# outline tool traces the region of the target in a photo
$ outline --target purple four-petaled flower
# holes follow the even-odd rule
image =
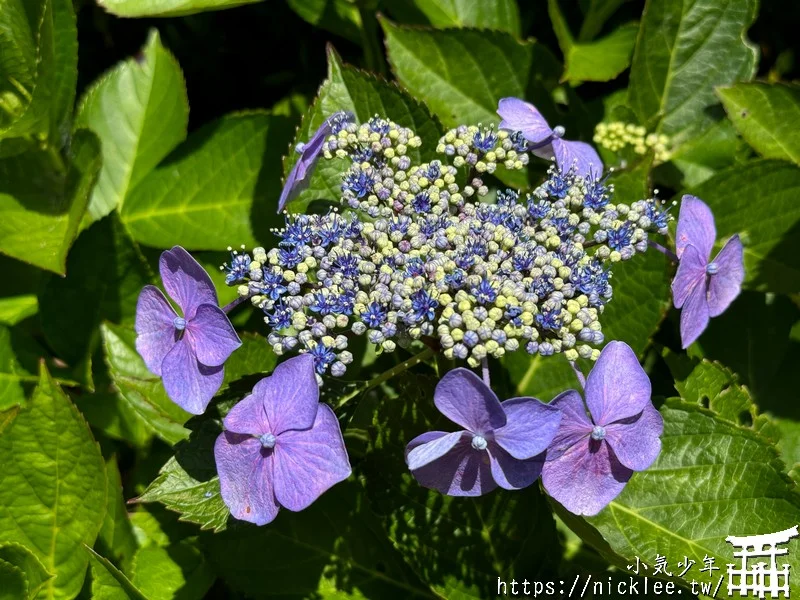
[[[555,398],[549,405],[560,409],[562,416],[560,427],[548,450],[542,473],[542,482],[546,491],[572,513],[580,515],[595,515],[620,493],[634,472],[645,470],[655,461],[661,450],[660,436],[663,429],[663,420],[651,402],[651,384],[631,348],[622,342],[610,342],[605,347],[586,380],[585,395],[589,411],[588,416],[581,395],[573,390],[566,391]]]
[[[551,128],[536,107],[518,98],[510,97],[499,100],[497,113],[502,119],[498,127],[512,131],[520,131],[528,143],[528,149],[540,158],[550,159],[554,156],[559,169],[565,172],[574,167],[576,174],[585,177],[599,177],[603,171],[603,164],[597,152],[587,143],[562,139],[565,132],[563,127]]]
[[[558,410],[533,398],[516,398],[500,402],[492,390],[474,373],[464,368],[458,368],[447,373],[439,382],[435,390],[434,403],[441,413],[465,429],[451,433],[439,431],[426,432],[410,442],[406,449],[406,461],[412,473],[420,484],[452,496],[480,496],[500,486],[506,489],[520,489],[531,485],[540,475],[544,458],[543,454],[558,429],[561,416]]]
[[[738,234],[731,237],[713,260],[709,260],[716,237],[714,217],[710,209],[702,200],[687,194],[682,199],[676,233],[676,254],[679,260],[678,270],[672,284],[674,306],[682,310],[680,324],[682,345],[685,349],[700,336],[708,324],[710,318],[720,315],[740,293],[744,278],[743,247]]]
[[[192,414],[201,414],[222,384],[224,372],[223,364],[241,342],[226,315],[218,306],[216,290],[206,271],[179,245],[161,254],[159,265],[164,288],[182,311],[182,316],[178,315],[159,289],[151,285],[145,286],[139,296],[137,304],[135,327],[137,333],[136,348],[151,372],[162,377],[164,387],[171,400]]]
[[[329,406],[319,403],[319,391],[314,372],[314,359],[308,354],[303,354],[279,364],[272,375],[259,381],[249,395],[231,409],[223,421],[225,430],[216,441],[214,451],[223,500],[235,518],[261,525],[272,522],[281,506],[295,512],[305,509],[330,487],[348,477],[351,469],[338,421]]]
[[[353,114],[345,111],[338,111],[326,119],[315,132],[306,144],[298,144],[296,149],[300,156],[287,177],[279,199],[277,212],[281,212],[286,204],[301,187],[307,183],[307,178],[322,151],[325,140],[330,135],[338,132],[343,126],[354,118]]]

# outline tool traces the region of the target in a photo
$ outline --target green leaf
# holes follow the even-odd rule
[[[118,393],[112,390],[87,394],[76,394],[72,399],[94,430],[99,431],[109,438],[123,441],[137,448],[146,448],[154,436],[151,424],[145,422],[138,412]]]
[[[118,391],[120,398],[135,416],[165,442],[172,444],[188,437],[189,431],[182,425],[192,416],[168,398],[159,377],[149,372],[135,348],[136,333],[132,328],[103,323],[100,327],[110,377]]]
[[[26,598],[35,598],[38,593],[48,580],[52,578],[53,574],[47,572],[44,566],[34,553],[26,547],[17,543],[0,543],[0,561],[20,569],[25,578],[27,593]],[[0,590],[6,587],[0,583]]]
[[[287,4],[304,20],[313,25],[341,36],[353,42],[360,43],[362,39],[362,21],[358,6],[347,0],[287,0]]]
[[[75,238],[100,166],[99,142],[90,132],[82,130],[76,133],[72,141],[72,161],[65,175],[54,162],[53,155],[45,150],[37,150],[0,160],[0,252],[33,265],[64,275],[66,256],[70,246]]]
[[[11,330],[7,327],[0,325],[0,412],[16,405],[23,405],[27,396],[26,389],[38,381],[38,377],[23,367],[15,354],[14,341]]]
[[[106,461],[106,471],[108,486],[108,490],[105,517],[97,542],[102,544],[105,553],[124,566],[128,565],[137,549],[137,543],[126,507],[119,470],[115,456]]]
[[[29,597],[28,590],[28,585],[24,574],[22,570],[7,562],[0,559],[0,600],[16,600]]]
[[[239,336],[243,344],[225,363],[224,386],[243,377],[271,373],[277,362],[277,357],[267,342],[264,336],[250,333],[244,333]]]
[[[136,500],[138,502],[161,502],[169,509],[180,513],[180,519],[201,525],[201,529],[210,529],[220,531],[226,528],[230,513],[221,498],[213,451],[214,442],[221,432],[220,425],[210,421],[205,421],[199,430],[193,433],[189,439],[176,445],[174,454],[160,470],[158,476]]]
[[[600,32],[605,23],[626,0],[589,0],[589,5],[579,33],[578,40],[584,42],[594,39]]]
[[[734,84],[734,86],[718,88],[717,92],[724,105],[729,117],[737,129],[752,147],[764,157],[788,160],[800,165],[800,133],[794,127],[786,127],[787,123],[797,123],[800,119],[800,86],[793,84],[751,82]]]
[[[278,222],[273,210],[280,192],[279,179],[280,168],[279,149],[285,148],[291,136],[290,119],[262,113],[247,113],[227,116],[196,131],[160,165],[143,179],[128,197],[121,211],[122,219],[136,241],[163,249],[179,243],[187,249],[224,249],[230,245],[246,244],[251,247],[256,245],[256,234],[266,236],[269,226]],[[272,222],[261,220],[259,211],[272,215]]]
[[[100,341],[98,327],[103,320],[119,323],[133,323],[137,299],[142,287],[153,282],[153,274],[136,246],[122,227],[116,215],[112,215],[94,224],[80,235],[67,259],[67,277],[49,276],[44,279],[39,296],[42,329],[49,344],[56,354],[69,365],[74,366],[88,359]]]
[[[519,10],[516,0],[484,0],[476,2],[472,0],[390,0],[386,4],[389,11],[399,22],[410,24],[422,24],[441,29],[448,28],[468,28],[473,27],[482,29],[503,31],[520,38],[521,30]]]
[[[670,163],[680,171],[681,177],[673,181],[667,177],[667,182],[676,189],[697,186],[713,176],[718,172],[734,165],[747,159],[750,152],[748,146],[739,136],[731,122],[727,119],[720,119],[686,142],[682,144],[670,154]],[[660,175],[669,166],[663,166]]]
[[[717,567],[734,562],[734,548],[724,540],[727,536],[763,534],[781,531],[794,526],[800,513],[800,498],[791,481],[782,473],[783,466],[774,447],[764,438],[750,429],[737,426],[696,405],[672,399],[660,410],[664,420],[661,455],[648,470],[636,473],[619,496],[597,516],[585,520],[602,535],[616,556],[614,562],[622,568],[634,562],[636,556],[649,563],[659,554],[673,562],[686,557],[701,565],[705,556],[714,557]],[[800,563],[800,541],[794,539],[788,546],[788,554],[781,558],[795,570]],[[794,581],[790,586],[793,593],[800,588]]]
[[[186,138],[189,108],[183,76],[177,61],[162,45],[157,30],[152,30],[144,47],[139,55],[119,64],[92,85],[82,97],[74,126],[91,129],[99,137],[103,151],[103,164],[88,207],[89,218],[97,220],[123,204],[130,191],[173,149]]]
[[[565,69],[561,80],[576,83],[587,81],[608,81],[615,78],[630,66],[633,49],[639,25],[635,23],[623,25],[601,39],[591,42],[575,42],[556,0],[549,0],[548,9],[558,41],[565,58]]]
[[[12,326],[38,312],[38,301],[36,295],[30,294],[0,298],[0,324]]]
[[[46,582],[42,592],[47,598],[66,599],[75,597],[81,589],[89,558],[80,547],[93,544],[101,528],[106,500],[106,475],[100,450],[83,418],[42,365],[39,385],[29,403],[0,437],[0,519],[0,539],[23,544],[34,553],[48,571],[57,576]]]
[[[92,600],[149,600],[132,584],[128,578],[107,559],[103,557],[87,546],[85,550],[91,558],[92,584]]]
[[[201,600],[217,577],[198,548],[186,541],[164,547],[152,545],[139,549],[134,560],[132,581],[149,600],[172,600],[177,597],[183,600]]]
[[[742,233],[746,275],[745,286],[755,290],[788,293],[800,291],[800,258],[791,240],[797,239],[800,217],[800,204],[796,201],[800,188],[800,168],[782,161],[758,160],[724,170],[694,189],[692,193],[705,201],[713,211],[716,223],[718,246],[734,233]]]
[[[679,0],[647,0],[633,58],[629,90],[629,101],[640,121],[650,130],[655,129],[670,136],[687,139],[715,119],[709,108],[717,103],[713,88],[754,76],[758,53],[757,48],[746,39],[745,33],[755,18],[757,4],[756,0],[738,0],[734,1],[700,0],[690,3]]]
[[[259,0],[98,0],[99,4],[106,10],[115,15],[123,17],[168,17],[183,16],[205,11],[220,10],[261,1]]]
[[[441,128],[426,107],[397,87],[375,76],[343,63],[334,50],[328,49],[328,76],[320,88],[314,104],[304,117],[293,144],[310,138],[326,117],[341,109],[351,111],[361,123],[377,114],[384,115],[401,125],[412,129],[424,140],[420,149],[409,149],[408,155],[412,162],[428,161],[436,158],[435,149],[438,140],[442,133]],[[293,209],[298,209],[317,199],[336,201],[341,197],[341,174],[347,167],[347,161],[336,159],[328,160],[321,158],[310,179],[308,188],[302,191],[292,203]],[[287,174],[298,158],[293,151],[285,160],[284,171]]]

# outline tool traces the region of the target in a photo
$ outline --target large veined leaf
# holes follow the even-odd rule
[[[616,77],[630,66],[633,49],[639,25],[633,23],[621,26],[603,38],[590,42],[576,42],[571,33],[556,0],[549,0],[548,7],[551,20],[565,60],[565,68],[562,79],[574,83],[585,81],[608,81]]]
[[[57,576],[46,582],[41,592],[47,598],[72,599],[80,592],[89,558],[81,546],[93,544],[101,528],[106,503],[106,474],[100,450],[82,416],[42,366],[39,385],[30,401],[0,437],[0,540],[23,544],[33,552],[48,571]]]
[[[135,332],[132,328],[104,323],[100,328],[110,376],[118,392],[120,398],[128,408],[130,415],[140,421],[162,439],[171,444],[188,437],[189,431],[182,426],[191,416],[168,398],[159,377],[149,372],[135,348]]]
[[[648,0],[645,7],[632,63],[628,101],[642,123],[667,135],[687,138],[712,123],[713,117],[707,109],[717,103],[713,87],[753,77],[758,53],[756,47],[746,39],[745,34],[755,17],[757,2],[753,0],[698,0],[694,2],[679,0]]]
[[[122,17],[143,17],[147,16],[170,17],[187,15],[205,11],[219,10],[256,2],[261,0],[100,0],[99,4],[109,12]]]
[[[11,600],[18,600],[22,598],[34,599],[47,581],[53,577],[53,573],[48,573],[38,557],[26,547],[18,543],[0,543],[0,563],[4,563],[19,569],[24,577],[26,590],[24,594],[16,596],[6,588],[6,581],[3,575],[0,575],[0,590],[8,594],[7,597]]]
[[[786,127],[790,123],[797,123],[800,118],[800,85],[790,84],[753,82],[751,83],[739,83],[729,87],[718,88],[717,92],[723,103],[730,119],[748,143],[764,157],[788,160],[800,165],[800,134],[795,127]]]
[[[121,479],[116,457],[113,457],[106,462],[106,469],[108,488],[105,516],[98,540],[105,552],[123,565],[129,565],[137,548],[137,542],[134,535],[123,494]]]
[[[735,233],[742,233],[746,274],[745,285],[756,290],[790,293],[800,291],[800,257],[792,245],[798,233],[800,218],[800,204],[796,201],[800,187],[800,167],[781,161],[760,160],[722,171],[691,191],[706,202],[714,212],[719,244]]]
[[[267,219],[265,215],[273,215],[280,191],[281,153],[291,137],[290,119],[256,112],[230,115],[208,125],[194,133],[157,167],[142,180],[128,197],[121,211],[122,219],[136,241],[159,248],[166,248],[179,244],[188,249],[207,249],[222,250],[231,245],[255,245],[257,233],[266,238],[269,227],[277,223]]]
[[[666,556],[673,567],[686,556],[701,566],[706,555],[714,558],[717,567],[740,562],[734,555],[735,548],[724,540],[728,536],[743,536],[779,532],[795,526],[800,512],[800,497],[793,483],[783,472],[784,467],[772,443],[753,430],[728,421],[697,405],[678,400],[670,400],[660,409],[664,420],[661,455],[649,469],[635,474],[622,493],[597,516],[585,520],[603,536],[608,546],[601,542],[601,551],[613,551],[612,560],[622,567],[635,563],[636,557],[652,565],[657,555]],[[799,563],[800,541],[796,538],[788,544],[788,553],[779,559],[796,570]],[[592,541],[592,532],[584,529],[580,521],[567,515],[567,523]],[[695,571],[683,579],[701,579],[703,575]],[[800,589],[800,582],[790,582],[792,593]]]
[[[521,33],[519,9],[515,0],[390,0],[385,3],[392,16],[401,22],[411,24],[426,24],[437,28],[466,27],[504,31],[518,37]]]
[[[60,166],[53,164],[52,155],[43,150],[34,150],[0,160],[0,252],[33,265],[64,275],[67,252],[76,236],[87,205],[90,193],[100,167],[100,152],[98,139],[88,131],[81,130],[73,137],[70,165],[65,174]]]
[[[164,547],[153,545],[146,546],[137,551],[132,569],[132,583],[150,600],[171,600],[178,598],[185,600],[201,600],[217,578],[215,572],[196,545],[186,542],[180,542]]]
[[[162,46],[157,31],[152,30],[141,54],[118,65],[95,82],[84,95],[78,108],[75,126],[91,129],[100,139],[103,153],[103,164],[88,207],[89,216],[95,220],[121,206],[129,193],[158,163],[186,137],[189,108],[182,72],[174,57]]]
[[[363,122],[377,114],[387,117],[401,125],[412,129],[424,140],[420,149],[409,149],[408,155],[414,162],[436,159],[435,148],[442,131],[436,120],[424,106],[396,86],[351,66],[343,64],[339,56],[330,48],[328,55],[328,77],[322,85],[313,106],[305,116],[296,136],[295,143],[308,140],[324,119],[339,110],[351,111],[359,121]],[[298,194],[297,199],[291,204],[292,208],[302,206],[313,200],[322,199],[337,201],[341,196],[341,174],[348,166],[346,161],[336,159],[328,160],[321,158],[313,172],[307,188]],[[284,170],[287,174],[298,158],[294,153],[285,160]]]
[[[92,584],[92,599],[97,600],[149,600],[132,584],[128,578],[107,559],[98,554],[90,548],[86,547],[85,550],[91,558]]]

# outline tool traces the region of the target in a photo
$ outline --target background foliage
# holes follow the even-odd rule
[[[725,535],[775,532],[800,522],[800,411],[795,382],[800,350],[800,133],[796,28],[800,10],[795,2],[743,0],[534,0],[98,0],[0,0],[0,411],[0,596],[11,598],[196,599],[207,597],[356,598],[493,598],[498,577],[571,582],[575,575],[620,578],[636,555],[651,564],[659,553],[672,561],[715,557],[722,567],[732,559]],[[639,257],[615,271],[615,296],[603,318],[607,337],[627,341],[643,359],[665,422],[663,455],[598,516],[580,520],[552,506],[537,486],[515,493],[498,491],[479,499],[450,499],[418,487],[405,469],[402,450],[407,440],[437,424],[431,400],[437,371],[453,365],[421,365],[378,386],[365,383],[408,357],[365,354],[365,360],[325,394],[340,416],[355,474],[301,514],[285,513],[264,529],[229,520],[218,491],[211,447],[225,410],[276,364],[257,314],[234,314],[245,345],[228,361],[224,388],[206,416],[192,419],[171,401],[133,349],[132,317],[140,287],[154,281],[159,252],[178,243],[191,250],[213,275],[223,304],[234,296],[217,270],[227,245],[269,245],[283,176],[295,159],[288,151],[337,109],[351,110],[363,121],[377,112],[416,130],[425,142],[418,157],[428,160],[443,129],[465,122],[495,123],[498,98],[524,96],[575,139],[591,141],[598,122],[624,121],[669,136],[669,160],[656,165],[652,156],[601,149],[620,199],[633,202],[657,189],[665,200],[693,191],[714,209],[720,239],[740,231],[745,242],[746,290],[686,354],[678,352],[677,313],[670,309],[669,284],[674,268],[658,253]],[[575,383],[566,361],[516,354],[492,366],[500,397],[534,395],[546,401]],[[301,210],[338,195],[337,168],[322,163],[291,209]],[[544,165],[532,165],[526,173],[498,173],[507,185],[523,187],[542,178]],[[800,544],[793,542],[788,559],[796,576],[800,566]]]

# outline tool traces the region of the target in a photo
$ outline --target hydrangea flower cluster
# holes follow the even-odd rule
[[[498,191],[494,203],[467,200],[489,192],[477,176],[467,185],[458,185],[459,168],[467,164],[477,172],[494,172],[499,161],[513,169],[528,163],[523,139],[504,130],[464,126],[447,133],[438,143],[445,156],[453,156],[452,166],[437,160],[413,166],[405,151],[421,142],[411,130],[377,117],[364,124],[347,123],[321,146],[325,157],[349,157],[352,163],[343,176],[341,201],[347,211],[315,215],[288,215],[276,248],[235,254],[227,269],[227,281],[265,313],[273,349],[279,355],[294,350],[313,354],[318,372],[342,376],[353,357],[347,349],[350,336],[363,336],[388,353],[407,340],[434,342],[447,358],[466,359],[474,367],[488,356],[497,358],[521,348],[531,354],[550,355],[563,352],[568,359],[596,359],[604,339],[599,318],[612,295],[610,265],[647,250],[649,233],[666,233],[669,218],[654,199],[627,204],[612,202],[613,188],[593,174],[550,167],[548,180],[526,196],[509,189]]]

